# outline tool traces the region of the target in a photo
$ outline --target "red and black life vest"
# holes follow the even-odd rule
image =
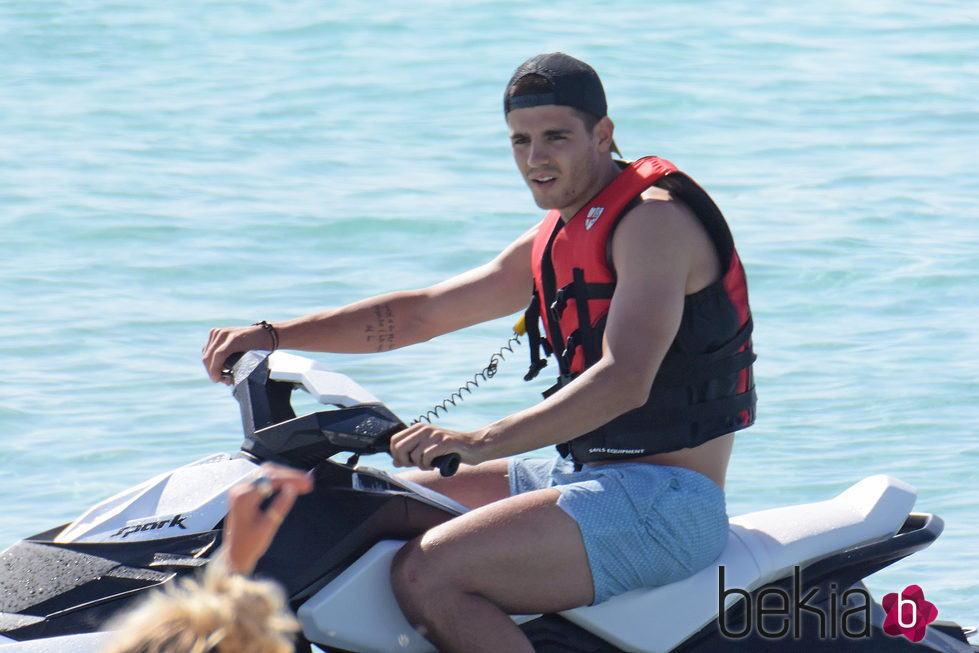
[[[745,277],[728,225],[714,202],[696,183],[663,158],[647,157],[624,166],[620,174],[566,224],[555,209],[545,216],[533,244],[534,297],[524,317],[531,348],[531,367],[525,379],[530,380],[547,364],[539,352],[557,357],[560,373],[558,384],[545,393],[546,397],[602,358],[602,336],[616,280],[611,260],[611,236],[619,220],[641,201],[640,194],[653,185],[667,190],[675,200],[683,201],[703,224],[716,249],[723,273],[720,279],[696,293],[686,296],[681,324],[653,382],[647,402],[600,427],[557,447],[563,456],[569,453],[578,462],[631,458],[696,446],[716,437],[750,426],[754,422],[756,399],[753,377],[752,324]]]

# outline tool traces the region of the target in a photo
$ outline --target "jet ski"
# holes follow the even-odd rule
[[[423,653],[436,650],[403,617],[388,581],[392,557],[404,542],[468,509],[450,498],[381,470],[357,464],[361,455],[385,452],[391,435],[406,425],[362,385],[307,358],[282,352],[248,352],[231,369],[245,437],[236,455],[216,454],[161,474],[96,504],[73,521],[21,540],[0,553],[0,653],[98,651],[112,634],[102,630],[113,616],[179,576],[197,573],[218,550],[230,488],[253,475],[264,460],[310,470],[316,489],[299,498],[254,573],[281,583],[303,627],[296,651],[361,652]],[[937,651],[975,653],[966,630],[954,623],[934,621],[914,634],[889,634],[887,603],[872,599],[863,578],[931,544],[944,528],[939,516],[912,511],[916,493],[912,486],[887,475],[866,477],[834,497],[812,503],[774,508],[732,517],[728,545],[715,563],[687,579],[666,586],[635,590],[596,605],[553,614],[512,616],[540,652],[563,652],[850,651]],[[298,387],[329,408],[297,417],[291,400]],[[443,474],[451,474],[459,460],[441,460]]]

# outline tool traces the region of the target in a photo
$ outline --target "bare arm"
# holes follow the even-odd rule
[[[298,495],[310,492],[313,488],[313,478],[302,471],[266,462],[261,468],[262,474],[267,480],[267,489],[260,488],[253,478],[232,488],[229,497],[229,510],[224,527],[223,542],[218,557],[231,573],[251,574],[258,561],[267,550],[282,522],[292,507]],[[260,505],[274,490],[279,492],[263,512]]]
[[[427,466],[432,458],[456,450],[465,462],[477,463],[558,443],[583,434],[644,403],[658,369],[679,328],[689,279],[703,274],[704,251],[714,252],[696,219],[683,206],[665,202],[645,202],[625,217],[613,236],[612,249],[618,277],[615,294],[611,302],[603,344],[602,359],[545,401],[472,432],[462,433],[419,424],[395,436],[392,442],[397,464]]]
[[[280,348],[341,353],[365,353],[389,350],[424,341],[443,334],[518,311],[529,299],[532,279],[530,251],[536,230],[536,226],[515,241],[493,260],[479,267],[428,288],[390,293],[296,319],[275,323]],[[212,380],[220,382],[222,367],[229,356],[235,353],[270,347],[270,336],[260,326],[213,329],[203,353],[203,361]]]

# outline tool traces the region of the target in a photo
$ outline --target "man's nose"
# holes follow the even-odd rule
[[[549,155],[547,147],[543,144],[539,142],[531,142],[528,148],[527,155],[527,165],[531,168],[535,168],[549,163]]]

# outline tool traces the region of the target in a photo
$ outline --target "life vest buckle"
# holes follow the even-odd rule
[[[564,287],[556,290],[554,301],[551,303],[550,308],[551,313],[559,320],[567,304],[568,298],[568,287]]]
[[[545,359],[539,359],[532,362],[528,371],[523,378],[526,381],[530,381],[534,379],[544,367],[546,367],[549,362]]]

